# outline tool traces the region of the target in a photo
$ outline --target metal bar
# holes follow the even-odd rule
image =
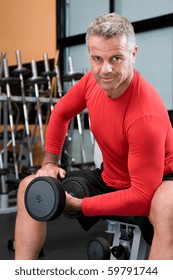
[[[30,166],[33,167],[33,160],[31,144],[30,137],[29,125],[29,121],[27,107],[25,95],[24,79],[23,76],[22,71],[20,72],[19,70],[19,76],[21,84],[21,90],[23,106],[24,119],[25,125],[26,135],[27,139],[28,147],[29,158]],[[17,61],[18,69],[22,69],[22,64],[20,51],[18,49],[16,52],[16,57]]]
[[[16,179],[19,179],[18,168],[17,158],[16,153],[16,146],[15,135],[14,124],[12,111],[11,96],[10,86],[8,82],[6,85],[7,97],[8,106],[9,114],[9,119],[11,131],[12,145],[13,151],[13,155],[14,163],[15,173]],[[4,74],[5,78],[9,78],[9,74],[8,65],[6,58],[4,58],[3,61],[4,70]]]

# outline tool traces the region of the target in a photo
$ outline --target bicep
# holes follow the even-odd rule
[[[85,98],[85,88],[81,86],[83,85],[78,84],[79,82],[71,88],[60,100],[55,106],[54,109],[55,114],[63,121],[69,121],[78,114],[85,109],[86,105]]]
[[[128,166],[131,182],[131,186],[138,189],[142,190],[147,195],[152,194],[161,182],[163,174],[164,168],[165,144],[165,129],[160,119],[152,116],[149,116],[142,119],[142,122],[140,119],[134,122],[128,134],[129,147]]]

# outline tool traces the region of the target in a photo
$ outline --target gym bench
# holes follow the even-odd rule
[[[119,216],[115,217],[112,217],[106,220],[107,222],[107,228],[106,232],[111,236],[111,240],[109,243],[104,237],[98,237],[91,240],[88,244],[87,250],[88,258],[94,260],[101,260],[105,259],[118,260],[144,260],[148,258],[150,247],[152,241],[153,235],[153,228],[149,221],[147,217],[128,217],[124,216],[120,217]]]

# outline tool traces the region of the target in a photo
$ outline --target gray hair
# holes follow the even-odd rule
[[[134,29],[131,23],[126,17],[119,15],[115,13],[108,13],[110,14],[105,14],[96,18],[90,25],[87,30],[86,37],[86,43],[88,47],[89,36],[97,36],[107,38],[105,39],[111,38],[117,36],[125,35],[127,37],[129,45],[131,45],[129,47],[133,48],[136,44]]]

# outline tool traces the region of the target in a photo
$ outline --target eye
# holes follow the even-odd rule
[[[101,60],[102,59],[98,56],[92,56],[92,58],[91,56],[92,60],[96,62],[100,62]]]
[[[112,56],[112,61],[115,62],[119,62],[123,59],[119,56],[114,56],[113,58]]]

